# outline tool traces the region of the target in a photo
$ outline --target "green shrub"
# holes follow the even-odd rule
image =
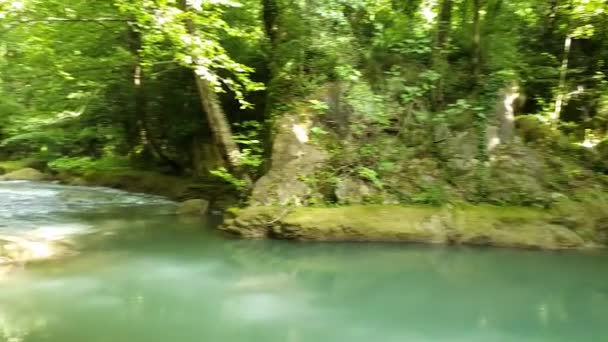
[[[51,131],[39,131],[11,136],[0,143],[0,147],[7,150],[10,153],[36,153],[42,151],[57,150],[66,145],[67,142],[62,131],[58,130]]]
[[[555,137],[559,134],[553,130],[549,124],[541,121],[539,117],[535,115],[524,115],[516,117],[516,123],[517,131],[524,141],[529,142],[541,142],[546,139],[551,137]]]
[[[427,204],[435,206],[439,206],[445,204],[449,202],[449,198],[448,194],[445,189],[442,185],[430,185],[423,188],[422,191],[412,196],[412,202],[419,204]]]
[[[99,159],[95,159],[88,157],[65,157],[57,159],[49,163],[49,168],[54,171],[59,172],[82,174],[97,171],[112,171],[130,169],[130,163],[126,158],[111,157],[107,156]]]

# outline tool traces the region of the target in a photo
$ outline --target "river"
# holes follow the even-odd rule
[[[103,188],[88,188],[24,182],[0,182],[0,235],[35,243],[40,253],[33,262],[5,263],[0,272],[0,341],[5,342],[222,342],[245,341],[258,342],[457,341],[475,342],[510,341],[602,341],[608,338],[608,255],[603,252],[548,252],[387,244],[367,244],[293,243],[277,241],[245,241],[229,239],[214,231],[215,219],[187,219],[174,216],[175,204],[154,196],[131,194]]]

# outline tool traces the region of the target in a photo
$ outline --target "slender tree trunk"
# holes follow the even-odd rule
[[[469,15],[469,7],[470,2],[468,1],[462,1],[458,7],[459,8],[460,26],[464,28],[467,27]]]
[[[141,46],[141,36],[135,27],[130,27],[129,33],[130,47],[131,52],[135,58],[135,64],[133,67],[132,76],[134,96],[134,111],[136,127],[138,132],[139,143],[143,148],[143,150],[151,153],[154,158],[159,158],[150,144],[149,131],[146,123],[147,119],[147,100],[144,86],[143,71],[140,54]]]
[[[567,93],[566,84],[569,61],[570,49],[571,51],[572,36],[569,31],[564,42],[563,56],[559,72],[559,81],[557,90],[557,94],[555,102],[554,110],[550,117],[553,123],[558,123],[560,118],[562,109],[564,105],[567,100]]]
[[[161,162],[166,164],[172,168],[174,172],[181,172],[181,167],[178,163],[167,156],[161,145],[153,135],[149,122],[148,107],[148,102],[145,85],[145,76],[142,64],[140,52],[142,45],[141,36],[135,27],[130,27],[130,41],[131,53],[136,57],[136,62],[133,71],[134,103],[134,108],[136,123],[139,133],[139,139],[141,144],[146,151],[150,152],[153,158]]]
[[[483,4],[482,5],[482,0],[473,0],[474,19],[473,20],[473,47],[472,66],[473,80],[475,89],[478,90],[480,85],[481,63],[481,17],[480,17]]]
[[[484,198],[487,192],[488,174],[488,170],[486,163],[489,159],[489,154],[493,143],[498,139],[496,129],[488,125],[488,117],[487,113],[478,113],[475,120],[475,125],[477,129],[478,143],[477,159],[480,161],[477,172],[477,190],[479,198]],[[473,94],[478,99],[481,86],[482,55],[481,44],[481,13],[483,5],[483,0],[473,0],[473,26],[472,49],[472,64]]]
[[[267,64],[269,72],[268,80],[267,95],[265,106],[265,115],[270,116],[272,107],[273,107],[276,101],[278,71],[280,62],[280,56],[278,55],[279,41],[279,0],[262,0],[262,19],[264,24],[265,32],[268,42],[268,54]]]
[[[435,48],[433,54],[433,69],[438,72],[440,76],[433,94],[433,106],[437,109],[443,108],[444,102],[444,76],[447,72],[448,64],[447,58],[451,25],[452,15],[453,0],[443,0],[440,7],[439,20],[437,26],[437,34]]]
[[[263,12],[263,19],[266,36],[268,37],[272,50],[275,51],[278,43],[279,28],[278,27],[278,18],[279,12],[277,0],[262,0]]]
[[[280,32],[279,21],[280,10],[279,7],[279,0],[262,0],[262,19],[264,23],[265,33],[268,40],[268,58],[267,65],[269,72],[267,84],[267,90],[265,102],[264,115],[266,119],[263,124],[263,130],[262,135],[264,139],[263,141],[264,161],[262,168],[264,173],[270,169],[273,140],[273,124],[272,112],[278,101],[278,85],[280,80],[278,78],[281,61],[278,52],[280,42],[279,33]]]
[[[437,31],[437,37],[436,48],[440,49],[444,49],[447,47],[450,33],[451,23],[452,14],[453,0],[442,0],[439,16],[439,19]]]
[[[566,36],[564,40],[563,55],[559,72],[559,79],[556,98],[554,106],[554,111],[550,114],[550,118],[553,124],[557,124],[559,122],[562,110],[568,99],[566,85],[570,54],[572,42],[572,22],[569,18]],[[573,5],[572,1],[570,1],[569,12],[571,12]]]

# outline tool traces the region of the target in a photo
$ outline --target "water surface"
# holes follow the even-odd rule
[[[608,341],[608,256],[600,252],[541,252],[494,249],[447,248],[389,244],[303,244],[274,241],[243,241],[227,239],[212,230],[213,220],[181,219],[172,215],[176,205],[159,197],[123,193],[115,190],[84,188],[22,182],[0,183],[0,234],[31,237],[47,241],[64,240],[77,254],[64,258],[27,264],[0,274],[0,342],[76,342],[223,341],[295,342],[372,341],[464,341],[468,342],[517,341]]]

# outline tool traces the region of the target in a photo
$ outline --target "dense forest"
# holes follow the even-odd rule
[[[0,0],[0,157],[5,172],[27,165],[60,177],[103,178],[103,173],[132,174],[152,172],[200,183],[217,183],[249,196],[250,202],[316,205],[343,203],[412,203],[443,204],[457,201],[547,207],[564,198],[599,200],[608,183],[608,2],[601,0],[373,0],[164,0],[160,1]]]
[[[515,341],[564,342],[608,339],[608,0],[0,0],[0,342],[179,341],[266,342]]]

